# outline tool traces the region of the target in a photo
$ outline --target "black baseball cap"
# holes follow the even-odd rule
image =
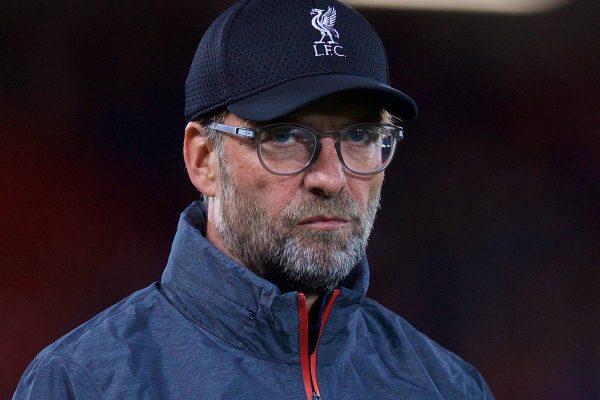
[[[387,56],[381,40],[367,21],[357,11],[336,0],[242,0],[230,7],[213,22],[202,38],[195,54],[186,82],[185,116],[188,121],[197,120],[225,108],[243,118],[256,121],[266,121],[280,118],[324,97],[349,91],[363,91],[392,114],[404,119],[414,119],[417,114],[416,104],[409,96],[389,86]]]

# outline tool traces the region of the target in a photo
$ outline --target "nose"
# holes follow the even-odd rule
[[[304,176],[304,186],[310,192],[316,195],[324,197],[330,197],[340,192],[345,188],[347,181],[346,175],[343,167],[335,149],[335,140],[332,138],[321,138],[321,150],[317,158],[311,165],[306,172]]]

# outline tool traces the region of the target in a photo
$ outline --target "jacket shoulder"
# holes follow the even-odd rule
[[[157,297],[162,296],[157,288],[157,283],[132,294],[121,301],[105,310],[43,349],[30,364],[20,379],[13,399],[59,399],[99,398],[90,371],[91,361],[98,355],[117,350],[117,346],[126,346],[126,338],[144,333],[147,322],[155,307],[161,307]]]
[[[430,384],[434,385],[437,390],[443,398],[483,399],[488,400],[494,398],[482,375],[471,365],[454,353],[446,349],[411,325],[406,320],[374,300],[366,298],[361,309],[361,317],[368,336],[377,338],[377,346],[381,349],[382,343],[389,348],[389,354],[402,354],[403,362],[409,364],[415,370],[423,374]]]

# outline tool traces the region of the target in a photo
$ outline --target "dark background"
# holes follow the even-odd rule
[[[370,295],[412,322],[416,327],[478,367],[499,399],[600,399],[600,201],[600,1],[580,0],[560,9],[536,15],[503,15],[367,10],[363,12],[382,37],[390,57],[392,83],[412,95],[421,108],[418,121],[405,124],[406,135],[386,176],[382,206],[369,249],[372,272]],[[197,196],[184,171],[182,158],[184,81],[199,38],[210,23],[230,2],[214,1],[128,2],[55,1],[51,2],[0,2],[0,397],[9,398],[26,366],[43,347],[118,300],[160,278],[180,212]]]

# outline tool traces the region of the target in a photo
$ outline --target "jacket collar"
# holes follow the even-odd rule
[[[299,362],[299,337],[297,292],[282,293],[274,284],[258,276],[245,267],[231,259],[214,247],[204,236],[206,222],[203,204],[196,200],[181,215],[169,258],[161,282],[162,291],[180,311],[197,324],[222,340],[261,358],[283,362]],[[326,364],[333,362],[347,349],[349,343],[353,342],[358,307],[364,299],[368,285],[368,265],[365,257],[341,286],[341,294],[336,301],[319,344],[319,362]]]

